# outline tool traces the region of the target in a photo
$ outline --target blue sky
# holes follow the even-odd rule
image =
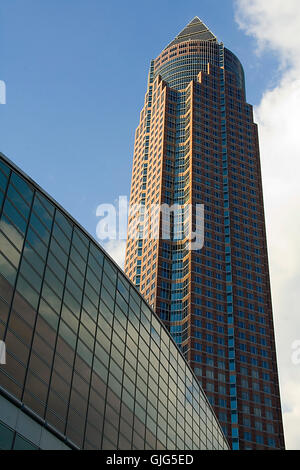
[[[7,85],[7,104],[0,106],[0,150],[34,179],[65,208],[95,237],[97,222],[96,209],[99,204],[112,203],[121,195],[129,195],[135,130],[143,104],[150,61],[179,33],[194,16],[199,16],[225,45],[239,57],[245,69],[248,102],[255,105],[255,114],[259,129],[274,315],[286,440],[289,449],[300,449],[300,359],[292,360],[293,347],[299,340],[300,325],[299,306],[300,254],[299,248],[300,212],[300,136],[299,132],[300,112],[300,0],[154,0],[150,2],[131,0],[106,1],[102,0],[0,0],[0,77]],[[124,242],[119,251],[121,259],[124,254]]]
[[[53,0],[46,2],[35,0],[2,0],[0,7],[0,79],[5,81],[7,88],[7,105],[0,105],[0,150],[32,177],[62,205],[94,236],[97,222],[95,212],[98,204],[112,202],[120,195],[129,195],[134,135],[145,94],[149,64],[194,16],[199,16],[226,46],[239,56],[245,68],[248,100],[254,104],[260,100],[262,92],[272,81],[276,63],[270,54],[259,59],[255,54],[255,41],[239,29],[234,19],[234,3],[230,0],[175,1],[155,0],[150,3],[133,0],[126,2],[121,0],[105,2],[101,0]],[[267,74],[264,61],[270,64]]]

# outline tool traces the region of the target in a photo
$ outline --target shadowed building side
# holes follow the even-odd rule
[[[135,287],[118,267],[84,229],[60,206],[33,181],[0,153],[0,340],[6,344],[6,362],[0,365],[0,449],[104,449],[108,450],[177,449],[181,450],[204,449],[228,449],[228,444],[211,406],[192,371],[161,321],[149,307]]]

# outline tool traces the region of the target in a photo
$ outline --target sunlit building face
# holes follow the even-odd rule
[[[233,449],[283,449],[284,443],[271,300],[257,126],[253,120],[252,106],[246,102],[244,71],[237,57],[223,45],[199,18],[194,18],[182,32],[151,62],[146,96],[135,138],[130,205],[140,205],[150,212],[154,205],[153,217],[147,226],[142,216],[138,228],[129,216],[125,271],[164,323],[199,379],[220,421]],[[170,211],[171,228],[165,237],[162,206],[181,208],[183,215]],[[202,237],[201,247],[194,246],[189,233],[197,234],[197,228]],[[203,224],[200,228],[196,215],[198,206],[204,206]],[[150,236],[149,225],[156,227],[159,237]]]

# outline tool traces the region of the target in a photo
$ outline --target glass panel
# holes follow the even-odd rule
[[[38,450],[38,447],[26,440],[24,438],[17,434],[16,436],[14,445],[13,449],[16,450]]]
[[[38,304],[39,296],[39,295],[28,283],[21,275],[19,275],[16,287],[17,291],[36,309]]]
[[[0,272],[11,284],[13,286],[16,278],[16,270],[0,252]]]
[[[33,207],[33,211],[38,215],[41,220],[46,226],[49,231],[51,230],[52,222],[52,218],[48,211],[43,206],[37,196],[34,200]]]
[[[10,172],[10,170],[8,166],[1,160],[0,161],[0,167],[3,172],[8,176]]]
[[[14,432],[6,426],[5,425],[0,423],[0,449],[5,450],[9,450],[12,448],[12,444],[14,435]]]
[[[8,179],[7,178],[2,172],[1,170],[0,172],[0,187],[3,191],[4,192],[5,192],[7,184]]]
[[[9,199],[14,205],[22,214],[26,219],[28,218],[30,210],[29,204],[31,203],[32,195],[32,193],[30,199],[27,204],[16,189],[15,189],[13,185],[10,184],[7,192],[7,196]]]
[[[18,175],[16,173],[12,172],[11,179],[11,181],[28,203],[30,205],[32,200],[33,194],[33,190],[25,180]]]
[[[22,216],[20,214],[13,206],[9,201],[7,198],[4,205],[4,212],[12,222],[20,231],[23,234],[25,234],[26,226],[26,222]]]
[[[56,210],[55,219],[56,223],[57,222],[68,237],[71,238],[72,231],[72,227],[68,220],[65,218],[59,210]]]

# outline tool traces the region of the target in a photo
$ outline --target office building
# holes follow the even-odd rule
[[[253,122],[253,110],[246,100],[244,71],[239,59],[223,45],[202,21],[197,17],[151,62],[146,96],[135,137],[130,206],[141,206],[140,217],[132,212],[129,217],[125,272],[165,324],[201,383],[220,421],[233,449],[284,449],[284,442],[272,310],[261,174],[257,125]],[[182,212],[170,211],[171,230],[169,234],[163,228],[162,206],[181,208]],[[205,243],[197,249],[191,242],[187,227],[191,232],[202,234]],[[197,222],[197,206],[204,207],[204,227]],[[155,226],[159,237],[153,236]]]
[[[161,321],[149,307],[135,287],[85,230],[33,181],[4,156],[0,153],[0,340],[5,344],[6,354],[1,354],[0,375],[0,449],[87,449],[126,450],[157,449],[180,450],[203,449],[226,450],[228,445],[217,419],[194,374]]]

